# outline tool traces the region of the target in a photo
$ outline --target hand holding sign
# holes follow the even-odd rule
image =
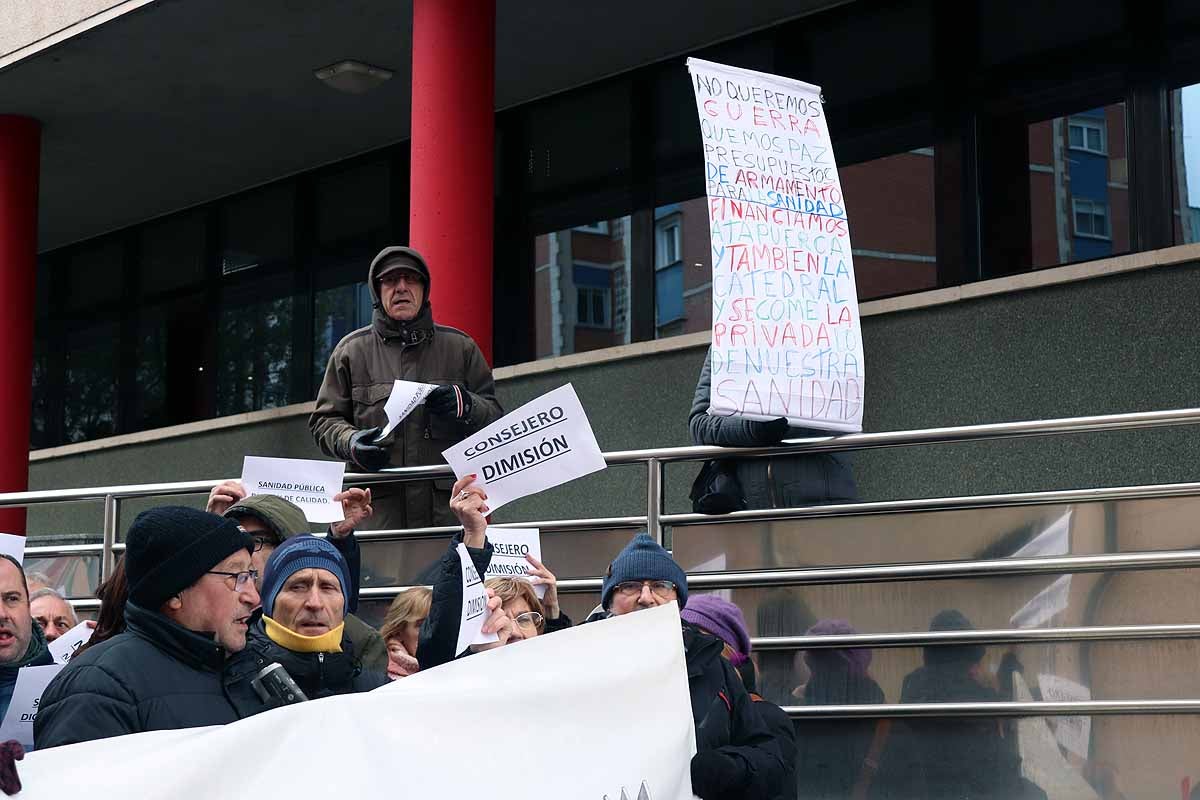
[[[359,523],[373,515],[371,489],[350,488],[334,496],[335,501],[341,503],[344,521],[336,522],[331,526],[331,533],[336,538],[342,538],[352,533]]]
[[[225,480],[211,490],[205,509],[207,512],[221,516],[233,505],[246,497],[246,491],[239,480]]]
[[[450,507],[464,528],[464,543],[470,548],[484,548],[487,528],[486,515],[490,510],[486,503],[487,495],[480,487],[471,485],[476,478],[475,474],[468,474],[457,480],[453,486]]]
[[[532,553],[525,556],[530,566],[528,572],[532,583],[542,602],[545,613],[547,619],[557,619],[560,615],[560,609],[557,594],[557,581],[555,575],[536,557]]]
[[[379,434],[376,441],[383,439],[391,433],[399,423],[409,416],[416,407],[424,402],[432,391],[437,388],[437,385],[400,380],[395,380],[392,392],[384,408],[388,422]]]

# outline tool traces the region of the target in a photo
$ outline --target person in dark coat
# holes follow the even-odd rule
[[[249,630],[246,648],[231,659],[225,680],[242,717],[280,705],[274,697],[264,702],[249,685],[258,672],[272,663],[280,663],[309,700],[340,694],[367,691],[389,683],[385,671],[365,671],[357,658],[345,622],[349,591],[349,568],[339,551],[329,541],[306,534],[290,537],[272,553],[262,579],[262,608]]]
[[[1016,737],[1008,724],[1001,719],[981,717],[952,719],[912,719],[899,726],[892,738],[897,750],[888,754],[888,779],[880,783],[887,791],[875,793],[875,797],[908,798],[916,788],[931,800],[1022,800],[1046,796],[1040,789],[1021,776]],[[986,649],[980,645],[927,646],[924,650],[924,665],[905,677],[901,693],[901,703],[997,702],[1000,694],[980,682],[980,667]],[[931,621],[930,631],[953,631],[974,630],[973,625],[959,610],[941,610]],[[913,787],[914,780],[924,785]]]
[[[691,762],[692,791],[704,800],[747,798],[769,798],[777,795],[784,784],[785,767],[779,747],[756,710],[735,668],[722,656],[724,641],[682,621],[684,647],[693,717],[696,731],[697,753]],[[639,533],[618,555],[610,565],[602,586],[601,605],[614,616],[675,602],[683,609],[688,603],[687,575],[666,550],[644,533]]]
[[[227,657],[244,649],[251,615],[259,603],[251,557],[254,540],[233,521],[186,507],[161,507],[140,513],[128,530],[125,568],[129,589],[125,631],[75,656],[44,692],[34,726],[35,744],[39,749],[138,732],[224,724],[240,717],[222,682]]]
[[[53,663],[41,625],[34,624],[30,606],[28,586],[22,567],[15,559],[7,555],[0,555],[0,644],[0,719],[4,716],[11,701],[17,678],[18,670],[23,667],[48,665]]]
[[[754,663],[750,657],[752,646],[744,615],[737,605],[716,595],[690,596],[688,604],[680,613],[681,619],[704,632],[720,638],[726,644],[721,654],[736,670],[752,702],[754,708],[773,737],[783,760],[784,774],[779,786],[769,797],[773,800],[791,800],[796,797],[793,771],[796,749],[796,735],[791,719],[779,706],[766,700],[757,694],[757,677]]]
[[[848,462],[842,454],[811,453],[811,454],[731,459],[746,508],[778,508],[837,502],[854,502],[859,494]],[[785,439],[821,436],[829,436],[829,432],[790,427],[786,418],[760,421],[728,416],[709,415],[711,388],[711,365],[712,353],[710,348],[700,373],[689,418],[689,428],[695,445],[742,447],[777,445]]]

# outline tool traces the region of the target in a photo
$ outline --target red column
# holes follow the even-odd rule
[[[432,278],[431,298],[437,322],[465,330],[477,342],[489,362],[492,358],[495,0],[413,0],[410,243],[428,259]]]
[[[36,120],[24,117],[0,115],[0,314],[4,322],[0,343],[0,428],[4,432],[0,439],[0,492],[25,491],[28,487],[28,460],[31,414],[31,392],[37,232],[37,197],[40,155],[40,123]],[[25,508],[0,508],[0,532],[25,533]]]

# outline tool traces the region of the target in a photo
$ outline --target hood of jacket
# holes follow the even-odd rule
[[[383,340],[396,339],[406,344],[416,344],[431,337],[435,331],[430,298],[432,289],[430,272],[424,257],[417,251],[411,248],[400,246],[392,246],[384,249],[373,259],[368,271],[368,286],[372,298],[373,314],[372,327]],[[396,256],[404,256],[415,263],[422,275],[425,283],[425,296],[418,314],[412,321],[398,321],[391,318],[382,307],[378,284],[377,274],[381,268]]]
[[[223,515],[228,518],[239,519],[244,516],[251,516],[264,524],[278,537],[279,543],[299,534],[308,533],[310,529],[303,511],[296,505],[279,496],[262,494],[248,496],[231,506]]]
[[[706,633],[686,621],[683,625],[683,639],[687,669],[689,677],[694,677],[703,673],[706,668],[717,659],[721,658],[725,643],[719,638]]]

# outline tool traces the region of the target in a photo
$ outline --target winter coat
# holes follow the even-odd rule
[[[459,654],[456,649],[462,605],[462,571],[456,545],[463,542],[463,532],[459,531],[452,539],[442,559],[432,587],[431,607],[420,629],[416,658],[422,671],[454,660]],[[479,575],[485,574],[494,551],[493,544],[485,539],[485,546],[481,548],[466,548]]]
[[[34,729],[35,746],[39,749],[139,732],[225,724],[240,718],[222,681],[227,653],[210,635],[190,631],[161,614],[144,609],[131,602],[126,605],[127,630],[76,655],[44,691]]]
[[[777,508],[836,502],[854,502],[857,498],[857,489],[848,461],[840,454],[815,453],[803,455],[732,459],[747,508]],[[711,388],[711,347],[706,356],[696,388],[689,420],[693,442],[698,445],[741,447],[773,445],[779,443],[756,438],[754,430],[758,423],[741,418],[709,415]],[[829,431],[819,431],[792,427],[783,438],[797,438],[829,435]]]
[[[368,691],[390,683],[386,673],[366,671],[353,654],[353,645],[348,631],[343,633],[342,652],[324,653],[303,653],[290,650],[268,638],[260,614],[248,631],[246,648],[232,657],[226,670],[226,685],[241,717],[250,716],[277,706],[276,702],[263,703],[251,685],[251,681],[261,669],[273,663],[279,663],[296,683],[309,700],[336,695]]]
[[[19,669],[28,666],[43,666],[53,664],[54,660],[49,652],[42,628],[36,621],[32,621],[31,628],[31,638],[24,655],[16,661],[0,667],[0,719],[2,719],[10,704]]]
[[[775,740],[783,762],[783,775],[777,790],[769,796],[770,800],[795,800],[798,796],[796,792],[795,766],[797,747],[796,731],[792,720],[780,706],[765,700],[751,691],[750,696],[754,708]]]
[[[700,795],[707,800],[745,800],[778,797],[784,789],[785,766],[779,744],[753,703],[737,671],[721,654],[725,646],[723,641],[689,624],[683,623],[683,637],[691,703],[698,751],[717,750],[729,757],[726,773],[719,779],[724,791]]]
[[[395,322],[381,309],[373,270],[369,270],[368,281],[375,307],[372,324],[346,335],[332,351],[308,426],[317,444],[326,455],[351,462],[350,438],[356,431],[388,424],[384,406],[397,379],[436,384],[463,384],[471,396],[471,415],[463,421],[429,413],[423,405],[416,408],[383,442],[391,447],[391,467],[444,464],[441,452],[500,418],[504,414],[497,400],[491,370],[475,342],[466,334],[454,328],[434,324],[428,297],[432,283],[426,284],[427,298],[417,318],[409,322]],[[456,524],[448,506],[453,477],[428,481],[382,484],[372,487],[374,512],[363,528],[392,529]]]

